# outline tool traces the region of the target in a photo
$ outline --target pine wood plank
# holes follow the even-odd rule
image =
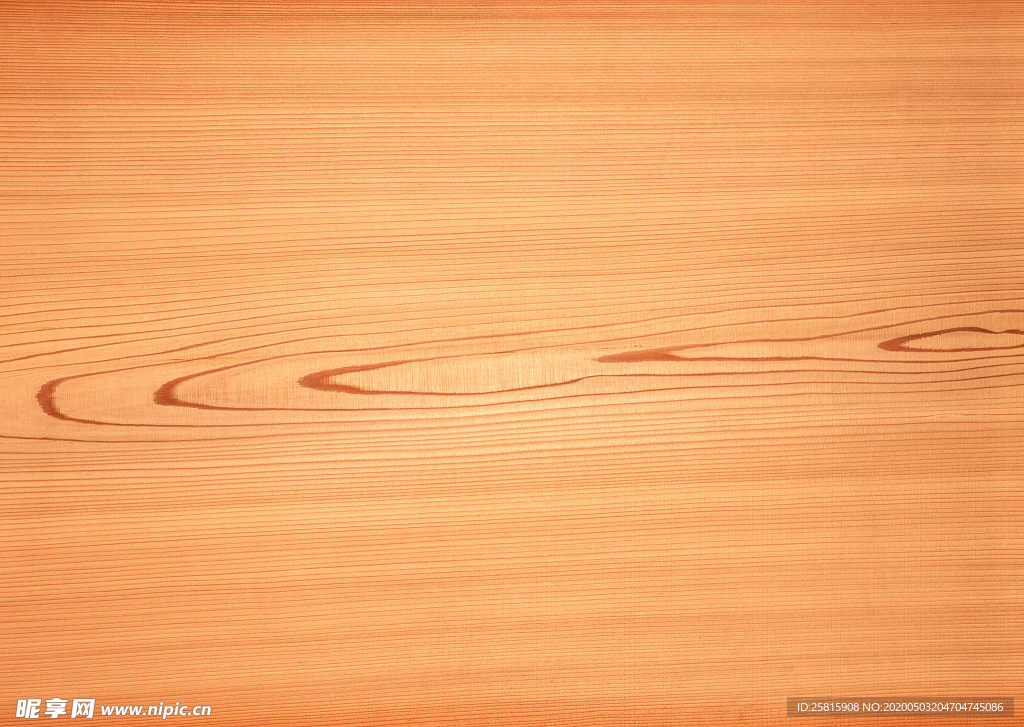
[[[604,725],[787,724],[786,697],[1011,697],[1024,695],[1024,612],[1021,473],[1024,292],[1021,5],[1014,3],[277,3],[3,3],[0,7],[0,467],[4,537],[0,582],[0,711],[6,724],[19,698],[94,697],[99,705],[211,704],[203,724]]]

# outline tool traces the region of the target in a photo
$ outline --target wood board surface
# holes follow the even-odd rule
[[[169,719],[214,725],[787,725],[786,698],[964,698],[1024,696],[1024,547],[1022,485],[1024,306],[1023,8],[1019,3],[645,2],[347,3],[3,2],[0,6],[0,431],[3,542],[0,569],[0,723],[12,723],[19,698],[95,698],[97,705],[210,704],[210,717]],[[899,725],[967,722],[914,716]]]

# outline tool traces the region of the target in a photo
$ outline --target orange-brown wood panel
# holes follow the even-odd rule
[[[1024,63],[1024,10],[1018,2],[457,2],[444,3],[0,2],[0,724],[15,723],[18,699],[64,699],[95,699],[95,720],[154,722],[100,713],[113,705],[210,705],[210,716],[167,718],[212,725],[770,725],[835,722],[786,717],[786,698],[1006,698],[1024,696]],[[934,724],[936,716],[915,715],[899,725]]]

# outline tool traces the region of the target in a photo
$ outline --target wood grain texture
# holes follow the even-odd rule
[[[0,4],[0,457],[4,554],[0,566],[0,723],[12,722],[17,698],[96,698],[98,704],[211,704],[207,725],[786,725],[786,697],[1024,697],[1024,548],[1021,445],[1024,432],[1024,11],[1019,3],[647,2],[344,3],[6,2]]]

